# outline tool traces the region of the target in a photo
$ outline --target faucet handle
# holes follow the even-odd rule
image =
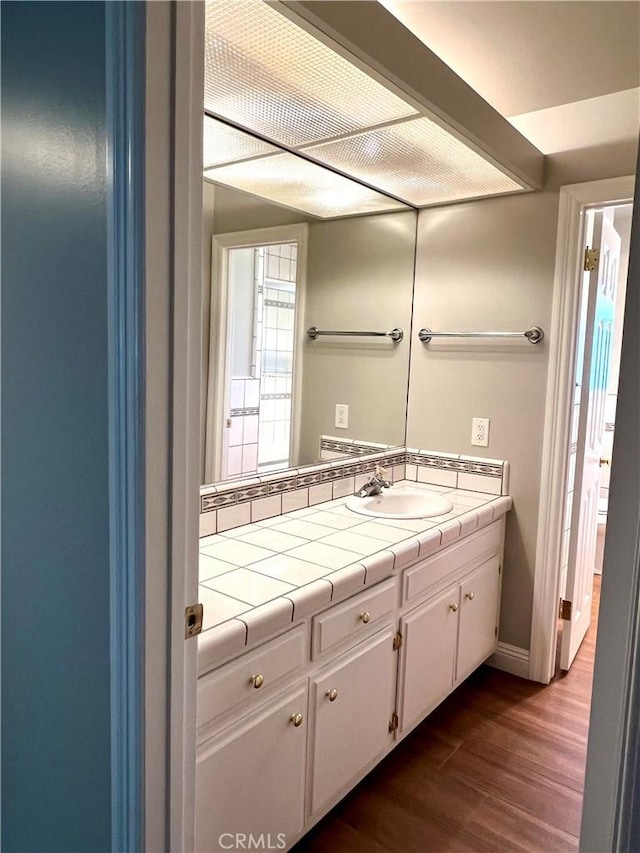
[[[375,467],[374,474],[373,476],[378,479],[384,479],[386,475],[386,469],[382,467],[378,462]]]

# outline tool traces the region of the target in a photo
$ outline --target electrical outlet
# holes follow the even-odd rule
[[[490,418],[472,418],[472,427],[471,444],[477,446],[488,447],[489,443],[489,432]]]
[[[348,429],[349,415],[349,406],[346,404],[336,404],[335,409],[335,427],[341,429]]]

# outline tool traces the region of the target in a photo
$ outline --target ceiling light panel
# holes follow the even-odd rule
[[[209,0],[206,5],[205,74],[205,109],[268,138],[292,147],[329,138],[417,114],[413,107],[359,68],[298,26],[262,0]]]
[[[280,151],[277,147],[207,116],[204,116],[203,135],[203,158],[204,168],[230,163]]]
[[[411,204],[421,206],[498,194],[522,191],[523,187],[447,131],[425,116],[384,128],[376,129],[336,141],[304,148],[305,154],[405,200]]]
[[[276,155],[205,170],[205,178],[321,218],[327,218],[405,209],[405,205],[293,154],[283,153]]]

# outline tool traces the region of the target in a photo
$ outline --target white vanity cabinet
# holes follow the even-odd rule
[[[440,582],[431,594],[425,596],[422,604],[404,612],[399,621],[403,644],[400,665],[398,698],[399,710],[399,730],[401,734],[407,733],[445,698],[452,689],[495,651],[497,644],[501,582],[501,562],[503,535],[503,522],[496,522],[486,530],[471,537],[465,542],[415,567],[411,572],[422,583],[425,578],[439,578]],[[450,563],[450,571],[443,576],[442,569],[444,563]],[[443,577],[450,581],[443,588]]]
[[[279,832],[289,839],[302,831],[304,822],[305,777],[308,721],[307,716],[307,680],[303,683],[272,700],[240,723],[229,725],[222,733],[198,746],[196,761],[196,850],[208,853],[225,849],[235,849],[235,834],[271,835],[275,845]]]
[[[397,656],[393,643],[395,631],[390,627],[340,657],[333,665],[323,669],[311,682],[311,704],[313,708],[312,756],[310,779],[310,812],[314,815],[362,776],[363,772],[387,751],[392,742],[392,735],[389,730],[389,722],[395,707]]]
[[[198,732],[196,789],[196,850],[219,851],[236,835],[269,838],[282,849],[291,847],[377,763],[496,648],[505,518],[499,519],[341,601],[294,622],[288,629],[200,676],[198,690]]]

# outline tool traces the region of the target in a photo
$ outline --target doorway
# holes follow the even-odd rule
[[[294,225],[215,235],[213,239],[211,287],[211,328],[217,332],[211,336],[207,396],[207,411],[205,435],[205,482],[213,482],[240,477],[244,478],[287,468],[296,457],[299,440],[299,384],[301,373],[301,345],[306,263],[306,225]]]
[[[534,590],[533,618],[530,647],[529,678],[547,685],[555,673],[558,629],[558,604],[562,590],[568,618],[563,623],[571,622],[572,646],[567,658],[574,654],[589,624],[597,529],[601,433],[607,421],[606,401],[610,371],[601,371],[597,378],[590,375],[590,364],[585,363],[584,354],[592,356],[595,336],[587,337],[587,327],[581,344],[579,331],[587,310],[596,311],[598,270],[585,271],[585,247],[594,236],[597,214],[608,229],[618,207],[618,228],[627,232],[621,221],[630,215],[634,184],[632,176],[566,186],[561,189],[560,197],[554,295],[549,341],[549,359]],[[597,486],[589,496],[593,525],[578,527],[577,520],[582,517],[580,502],[586,500],[585,491],[575,478],[571,449],[576,444],[576,462],[580,407],[583,413],[582,434],[583,449],[589,443],[589,464],[597,470]],[[596,343],[603,351],[611,352],[605,341],[612,336],[615,348],[616,333],[608,318],[606,334],[598,337]],[[615,277],[617,297],[623,293],[616,285],[621,276],[625,281],[629,241],[627,237],[625,253],[620,255],[620,275]],[[583,392],[592,385],[598,394],[587,394],[597,403],[587,420],[588,406],[575,407],[586,402]],[[603,301],[597,310],[613,312],[616,307],[603,285]],[[591,558],[575,561],[578,555],[592,550]],[[609,249],[599,273],[608,269]],[[576,391],[576,376],[581,376],[580,398]],[[590,570],[574,572],[578,561],[582,568],[590,564]],[[568,528],[573,531],[574,545],[571,553],[571,534],[564,536]],[[585,281],[590,275],[592,284],[585,289]],[[621,326],[617,333],[619,345],[622,335]],[[596,357],[592,364],[599,365],[602,361]],[[592,301],[590,309],[587,299],[590,293]],[[617,364],[618,353],[611,364]],[[621,309],[618,322],[623,322]]]
[[[587,210],[585,215],[584,266],[581,283],[580,306],[576,343],[574,396],[571,408],[571,428],[565,489],[565,506],[560,575],[560,610],[559,663],[562,670],[568,670],[591,622],[594,575],[602,572],[608,498],[609,474],[612,453],[630,241],[631,203]]]

